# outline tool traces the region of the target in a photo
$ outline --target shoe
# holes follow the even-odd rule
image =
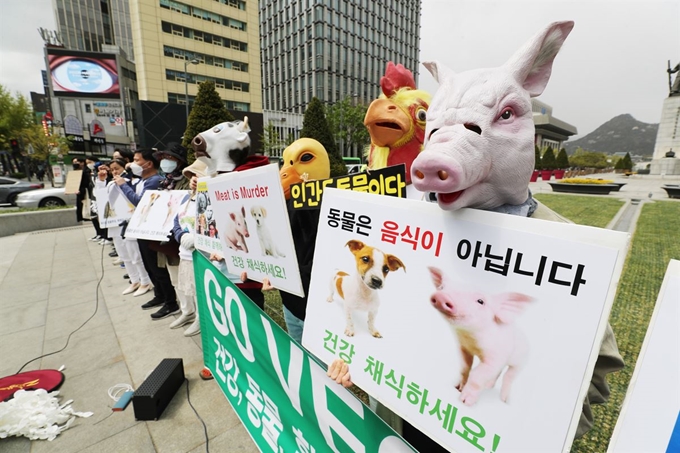
[[[157,299],[154,297],[153,299],[146,303],[141,306],[142,309],[146,310],[154,308],[164,304],[165,303],[161,300]]]
[[[108,245],[112,244],[112,241],[107,239],[102,239],[99,243],[99,245],[105,246],[103,245]]]
[[[214,379],[214,378],[211,372],[208,368],[204,367],[199,373],[199,377],[204,380],[209,380]]]
[[[120,266],[121,269],[125,269],[125,264],[123,263],[121,263]]]
[[[123,277],[125,279],[129,279],[129,275],[128,274],[124,274]]]
[[[200,333],[200,322],[198,318],[196,318],[189,328],[184,332],[184,336],[188,337],[196,335]]]
[[[140,285],[140,287],[136,290],[134,294],[133,294],[135,297],[140,296],[145,294],[151,290],[153,286],[150,284],[146,284],[148,285]]]
[[[108,254],[110,255],[108,256],[113,257],[118,257],[118,255],[116,251],[114,250]]]
[[[118,266],[122,264],[123,262],[120,258],[116,258],[118,259],[114,260],[112,264],[115,266]]]
[[[126,295],[130,294],[134,292],[138,289],[140,285],[139,283],[134,283],[136,284],[132,284],[122,292],[122,295]]]
[[[170,305],[166,303],[162,308],[155,313],[151,314],[150,316],[152,320],[160,320],[172,315],[177,314],[181,312],[177,304]]]
[[[98,242],[102,239],[101,236],[97,235],[95,235],[95,236],[89,239],[89,240],[94,242]]]
[[[195,319],[195,313],[191,313],[191,314],[184,315],[186,314],[181,314],[176,320],[171,323],[169,327],[172,329],[175,329],[181,327],[194,321]]]

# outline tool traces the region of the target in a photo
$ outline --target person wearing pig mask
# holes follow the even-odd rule
[[[529,179],[534,167],[534,129],[530,99],[541,94],[548,82],[555,57],[573,27],[573,21],[552,23],[535,36],[500,68],[480,69],[456,73],[440,63],[427,61],[424,65],[441,85],[428,109],[424,149],[413,162],[411,173],[413,184],[419,191],[436,193],[437,202],[442,209],[453,210],[467,207],[560,222],[568,221],[534,200],[528,188]],[[608,324],[599,353],[576,433],[577,439],[593,427],[593,418],[590,405],[604,403],[610,394],[605,375],[623,369],[624,363],[617,346],[612,329]],[[329,376],[345,386],[352,385],[347,364],[334,362],[329,369]]]

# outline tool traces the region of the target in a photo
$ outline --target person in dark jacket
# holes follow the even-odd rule
[[[82,214],[83,202],[86,197],[92,198],[92,190],[90,185],[91,177],[91,173],[89,169],[86,165],[86,160],[82,157],[77,157],[72,160],[73,170],[82,170],[82,174],[79,186],[79,189],[76,195],[76,212],[77,222],[81,222],[84,220]],[[94,240],[98,240],[102,238],[97,235],[90,239]]]

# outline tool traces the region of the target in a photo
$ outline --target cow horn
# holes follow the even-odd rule
[[[244,116],[243,125],[242,123],[242,128],[240,128],[244,131],[247,131],[248,127],[248,117],[246,116]]]

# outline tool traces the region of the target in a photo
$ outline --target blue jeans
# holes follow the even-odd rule
[[[300,344],[302,339],[304,325],[304,321],[299,319],[284,306],[283,308],[284,320],[285,320],[288,332],[291,337]]]

